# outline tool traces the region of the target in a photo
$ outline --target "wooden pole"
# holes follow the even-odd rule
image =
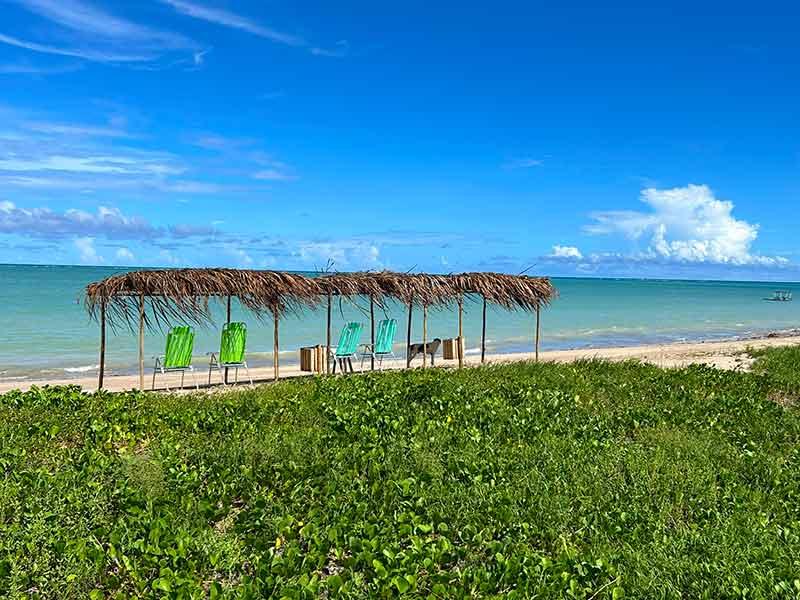
[[[279,322],[278,307],[273,307],[274,331],[274,353],[273,357],[274,369],[274,380],[278,382],[279,376]]]
[[[540,308],[537,304],[536,313],[536,321],[535,344],[535,361],[538,362],[539,360],[540,338]]]
[[[375,327],[374,304],[374,298],[370,296],[370,310],[371,332],[371,349],[372,353],[371,358],[371,370],[375,370]]]
[[[105,357],[106,335],[106,307],[105,300],[101,300],[100,311],[100,346],[99,365],[98,386],[98,390],[102,390],[104,381]]]
[[[427,364],[427,303],[423,307],[423,368],[426,368]]]
[[[143,292],[140,296],[139,311],[139,333],[138,337],[139,345],[138,355],[139,363],[139,389],[144,391],[144,333],[145,311],[145,298]]]
[[[230,324],[231,320],[231,297],[229,294],[227,297],[226,324]],[[225,384],[229,384],[228,378],[229,368],[225,366],[224,375],[224,380]]]
[[[481,351],[481,363],[485,363],[486,337],[486,314],[487,304],[485,296],[483,298],[482,323]]]
[[[331,343],[331,321],[332,299],[331,293],[329,291],[328,295],[327,312],[327,323],[325,364],[326,374],[330,375],[331,364],[330,366]]]
[[[413,297],[409,304],[408,320],[407,335],[407,350],[406,354],[407,362],[407,368],[409,368],[411,363],[410,345],[411,345],[412,322],[413,308]]]
[[[460,295],[458,299],[458,339],[457,348],[459,364],[459,368],[463,367],[463,329],[463,296]]]

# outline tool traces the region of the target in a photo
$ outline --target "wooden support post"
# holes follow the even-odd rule
[[[407,368],[409,368],[411,363],[410,345],[411,345],[412,322],[413,310],[413,297],[409,304],[408,320],[407,335],[406,354],[407,364]]]
[[[427,368],[427,314],[428,308],[426,303],[423,307],[423,368]]]
[[[457,350],[458,354],[459,368],[463,367],[463,358],[464,360],[463,351],[463,297],[461,294],[458,299],[458,337]]]
[[[535,344],[535,361],[538,362],[539,360],[540,338],[540,306],[537,305],[536,312],[536,321]]]
[[[374,303],[374,299],[371,295],[370,300],[370,310],[371,332],[371,370],[375,370],[375,326]]]
[[[327,313],[327,323],[326,342],[325,365],[325,370],[326,374],[330,375],[331,365],[331,322],[332,300],[331,292],[328,292]]]
[[[278,382],[279,376],[279,315],[277,306],[273,308],[274,330],[274,352],[273,356],[274,370],[274,380]]]
[[[98,386],[98,390],[102,390],[104,381],[105,359],[106,333],[106,304],[104,299],[102,299],[100,307],[100,346],[99,363]]]
[[[139,368],[139,389],[143,391],[144,389],[144,335],[145,313],[145,297],[143,293],[140,295],[139,310],[139,329],[138,338],[139,346],[138,350]]]
[[[486,315],[487,303],[485,297],[483,297],[482,323],[481,351],[481,363],[485,363],[486,337]]]
[[[231,297],[229,294],[227,297],[226,324],[230,324],[231,320]],[[228,378],[229,368],[225,366],[224,373],[224,381],[227,385],[229,382]]]

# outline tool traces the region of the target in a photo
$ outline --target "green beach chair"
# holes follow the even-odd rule
[[[355,322],[349,322],[342,331],[340,335],[339,342],[332,357],[333,363],[333,373],[336,373],[336,364],[339,363],[342,372],[347,372],[347,366],[348,364],[351,372],[355,372],[352,363],[352,358],[356,357],[362,328],[361,323]]]
[[[362,344],[361,363],[361,367],[363,371],[364,361],[368,358],[376,358],[379,362],[379,369],[382,369],[382,361],[385,357],[390,356],[395,359],[397,358],[393,351],[393,346],[398,322],[394,319],[384,319],[379,322],[374,347],[370,344]]]
[[[209,386],[211,382],[211,375],[214,367],[218,367],[223,385],[228,383],[225,380],[224,369],[235,368],[235,383],[238,383],[238,370],[241,366],[245,369],[251,386],[253,382],[245,357],[246,337],[246,323],[236,322],[227,324],[223,327],[219,352],[213,352],[207,353],[210,357],[208,379]]]
[[[190,371],[196,388],[199,389],[191,363],[195,332],[191,326],[177,326],[170,329],[167,336],[165,352],[162,356],[153,357],[155,361],[153,372],[152,389],[155,389],[156,374],[159,372],[164,375],[169,372],[181,372],[181,389],[183,388],[185,371]],[[168,384],[165,388],[169,391]]]

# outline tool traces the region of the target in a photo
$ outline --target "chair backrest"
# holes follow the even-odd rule
[[[219,360],[220,364],[238,364],[243,362],[245,356],[246,338],[247,332],[245,323],[239,322],[232,322],[225,325],[222,331]]]
[[[379,324],[375,344],[374,352],[377,354],[386,354],[392,352],[397,326],[397,321],[394,319],[384,319]]]
[[[191,364],[194,338],[195,333],[191,326],[177,326],[170,329],[167,337],[164,362],[164,368],[178,368],[187,367]]]
[[[339,342],[336,349],[336,356],[351,356],[356,353],[360,339],[361,331],[362,327],[361,323],[355,322],[349,322],[341,332]]]

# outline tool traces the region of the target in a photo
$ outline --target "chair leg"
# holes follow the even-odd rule
[[[213,362],[213,358],[212,358],[209,363],[208,378],[208,384],[210,387],[211,383],[211,378]]]
[[[250,382],[250,385],[254,385],[253,382],[252,378],[250,374],[248,366],[246,362],[247,361],[243,361],[243,364],[248,378]]]
[[[165,387],[166,391],[170,391],[168,379],[167,374],[163,366],[160,369],[161,373],[164,377],[165,383]]]
[[[238,367],[236,367],[235,370],[235,384],[238,385]]]
[[[181,390],[185,387],[184,386],[185,370],[182,370],[181,373],[181,379],[180,388]]]
[[[336,373],[337,359],[334,358],[333,363],[333,374],[335,374]]]
[[[225,381],[224,375],[224,371],[222,365],[218,362],[217,365],[220,375],[223,386],[227,386],[227,384]]]
[[[195,388],[199,391],[199,384],[198,384],[194,370],[192,366],[189,367],[189,368]]]
[[[348,356],[347,360],[349,367],[351,373],[354,373],[354,368],[352,362],[352,358]]]
[[[158,370],[159,361],[160,360],[156,359],[155,364],[153,368],[153,375],[152,379],[151,390],[155,390],[155,383],[157,368]]]

